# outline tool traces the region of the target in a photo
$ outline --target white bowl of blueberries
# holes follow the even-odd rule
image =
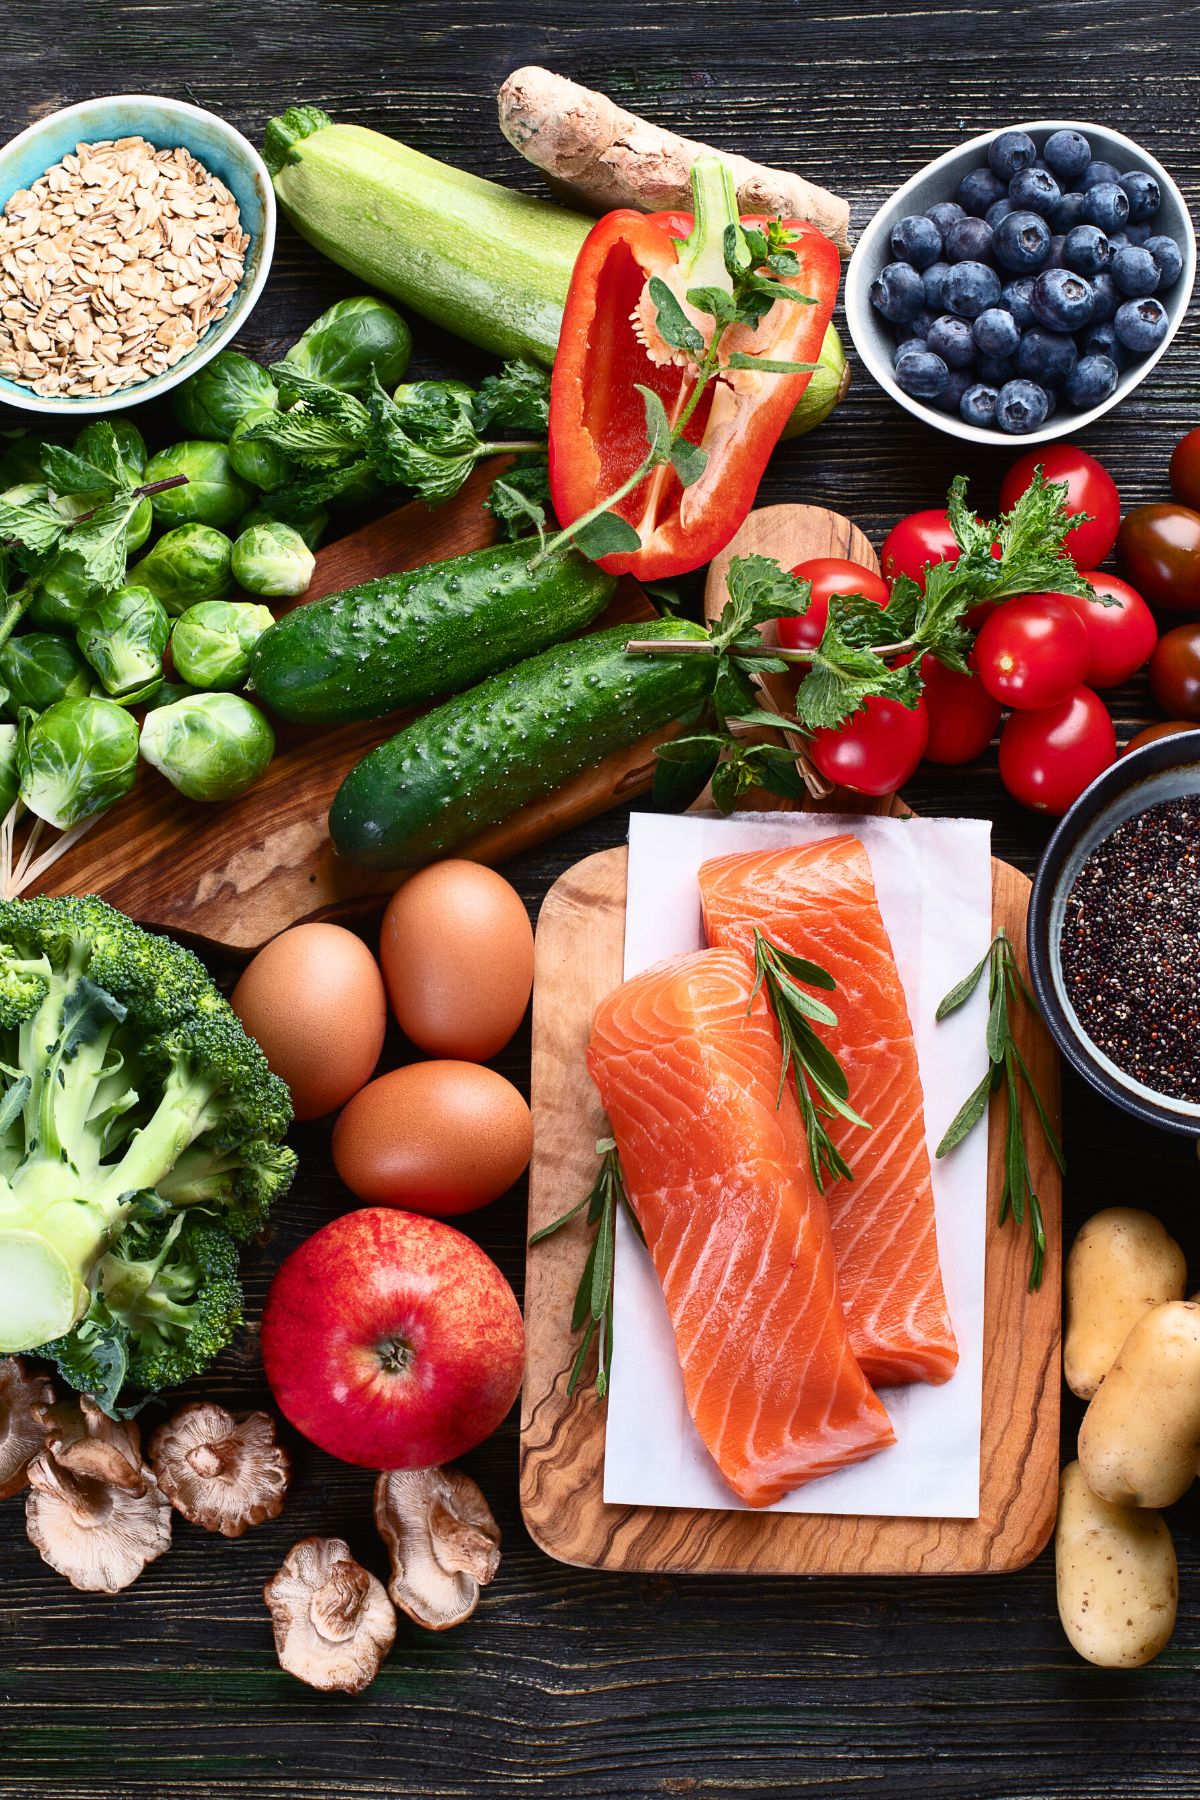
[[[1195,232],[1181,192],[1156,159],[1121,134],[1095,125],[1041,120],[977,137],[924,168],[876,214],[855,248],[846,279],[846,314],[855,347],[877,381],[914,416],[957,437],[992,445],[1006,435],[1036,444],[1079,430],[1123,399],[1160,360],[1185,315],[1196,273]]]

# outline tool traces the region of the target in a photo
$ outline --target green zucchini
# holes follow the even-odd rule
[[[551,557],[530,571],[530,542],[527,538],[370,581],[287,613],[255,643],[249,683],[258,697],[285,721],[322,724],[377,717],[400,707],[425,702],[469,685],[582,629],[604,611],[616,586],[615,578],[575,553]]]
[[[378,867],[401,867],[426,862],[501,820],[653,730],[691,714],[711,697],[717,659],[698,655],[667,657],[629,655],[624,648],[634,630],[640,638],[704,639],[704,629],[683,619],[619,625],[555,648],[483,682],[416,720],[370,753],[345,778],[330,809],[330,831],[337,852],[357,862]]]

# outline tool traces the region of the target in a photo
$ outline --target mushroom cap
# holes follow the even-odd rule
[[[358,1694],[373,1681],[396,1636],[396,1615],[382,1583],[354,1559],[347,1544],[341,1539],[310,1537],[295,1544],[279,1570],[263,1588],[263,1597],[271,1613],[278,1660],[284,1670],[316,1689]]]
[[[26,1486],[28,1464],[46,1443],[47,1427],[38,1410],[54,1403],[54,1387],[48,1376],[33,1369],[19,1356],[0,1358],[0,1500],[13,1496]]]
[[[241,1537],[249,1528],[279,1516],[283,1508],[291,1471],[287,1453],[276,1443],[274,1419],[263,1411],[236,1417],[214,1402],[196,1401],[184,1406],[156,1431],[149,1445],[149,1456],[158,1484],[176,1510],[192,1523],[231,1538]]]
[[[430,1630],[445,1630],[463,1622],[476,1610],[481,1588],[491,1582],[499,1565],[500,1532],[479,1486],[458,1469],[433,1467],[423,1469],[386,1471],[379,1475],[375,1489],[375,1522],[391,1554],[392,1574],[388,1586],[389,1598],[416,1623]]]
[[[26,1503],[27,1534],[45,1561],[82,1591],[116,1593],[131,1585],[149,1564],[170,1547],[171,1508],[141,1457],[138,1428],[129,1421],[110,1420],[88,1397],[81,1397],[78,1408],[54,1408],[48,1415],[51,1435],[41,1451],[28,1466],[30,1490]]]

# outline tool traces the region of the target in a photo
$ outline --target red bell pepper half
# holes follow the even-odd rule
[[[647,285],[658,275],[681,303],[687,290],[729,280],[724,263],[724,231],[737,215],[723,215],[719,187],[706,211],[704,191],[697,185],[697,216],[676,212],[649,214],[617,210],[599,220],[582,247],[573,272],[552,376],[549,436],[550,487],[556,516],[565,528],[596,507],[633,475],[647,453],[646,416],[637,383],[657,393],[673,426],[696,385],[696,363],[661,339]],[[670,464],[658,467],[612,508],[638,532],[641,547],[601,558],[605,570],[650,581],[666,579],[706,564],[730,541],[751,508],[768,459],[809,380],[810,372],[774,373],[729,368],[709,382],[682,434],[708,455],[702,476],[686,489]],[[833,243],[806,221],[786,220],[799,271],[781,279],[813,304],[777,300],[755,330],[742,323],[729,326],[720,341],[722,359],[734,352],[769,361],[817,363],[841,279],[839,254]],[[741,224],[766,229],[766,219],[747,215]]]

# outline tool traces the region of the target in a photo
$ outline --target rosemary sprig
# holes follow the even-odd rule
[[[790,1069],[805,1128],[813,1177],[823,1192],[826,1176],[853,1179],[852,1170],[829,1136],[825,1121],[837,1115],[866,1130],[872,1127],[848,1104],[849,1082],[838,1060],[814,1029],[814,1024],[837,1026],[837,1015],[824,1002],[805,992],[800,982],[832,992],[837,988],[834,978],[819,965],[772,944],[756,926],[754,934],[755,981],[750,1004],[765,987],[767,1001],[779,1027],[782,1046],[782,1061],[776,1105],[780,1105]]]
[[[595,1232],[576,1293],[571,1322],[572,1333],[583,1332],[569,1377],[567,1395],[571,1398],[578,1387],[592,1338],[598,1334],[598,1362],[595,1384],[596,1399],[602,1399],[607,1392],[611,1371],[613,1319],[613,1283],[617,1208],[621,1205],[643,1244],[645,1237],[627,1194],[615,1140],[607,1138],[596,1141],[596,1154],[603,1159],[591,1192],[556,1221],[530,1235],[531,1246],[545,1240],[586,1210],[586,1222]]]
[[[1003,1185],[999,1213],[1000,1224],[1011,1214],[1019,1225],[1028,1217],[1032,1244],[1028,1287],[1032,1292],[1041,1286],[1046,1242],[1043,1214],[1030,1169],[1022,1119],[1020,1091],[1022,1084],[1031,1097],[1045,1141],[1060,1171],[1066,1169],[1062,1148],[1026,1062],[1012,1034],[1011,1011],[1021,1001],[1036,1011],[1036,1003],[1021,973],[1010,941],[1001,927],[979,964],[942,1000],[935,1017],[941,1021],[971,997],[987,969],[989,1004],[986,1039],[990,1068],[953,1119],[935,1153],[940,1159],[962,1141],[985,1115],[991,1095],[1003,1089],[1007,1106]]]

